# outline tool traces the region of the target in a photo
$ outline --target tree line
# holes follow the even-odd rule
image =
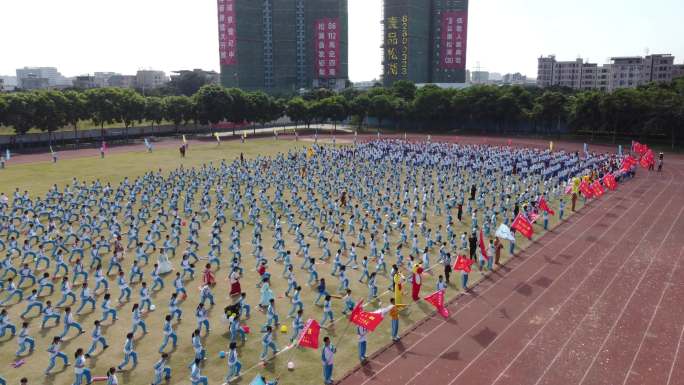
[[[399,81],[389,88],[377,86],[364,91],[347,89],[337,93],[324,89],[316,89],[296,96],[276,97],[259,91],[251,92],[214,85],[204,85],[192,95],[144,96],[132,89],[102,88],[83,91],[71,90],[62,91],[52,90],[0,94],[0,124],[12,127],[17,135],[25,134],[32,128],[53,132],[64,127],[78,128],[79,121],[90,120],[103,129],[105,124],[119,123],[128,128],[141,121],[157,124],[167,120],[175,125],[196,123],[207,125],[226,121],[236,123],[269,123],[285,115],[296,124],[351,122],[361,128],[367,117],[374,117],[374,126],[416,131],[445,132],[456,130],[473,131],[485,134],[509,134],[519,132],[542,135],[570,133],[593,137],[617,138],[626,136],[660,138],[677,145],[684,129],[684,78],[670,84],[653,84],[633,89],[622,89],[609,93],[594,91],[576,91],[561,88],[545,89],[534,87],[481,85],[462,89],[444,89],[433,86],[418,88],[408,81]]]

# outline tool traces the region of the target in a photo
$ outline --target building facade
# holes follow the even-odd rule
[[[102,85],[95,76],[84,75],[82,76],[76,76],[73,81],[73,87],[79,89],[85,90],[86,89],[90,89],[102,87]]]
[[[322,87],[337,89],[345,88],[348,79],[348,29],[347,0],[218,0],[219,51],[221,70],[221,84],[227,87],[237,87],[248,90],[260,90],[272,93],[293,93],[303,88]]]
[[[34,79],[47,79],[47,84],[42,88],[50,88],[67,87],[72,85],[70,80],[66,78],[54,67],[23,67],[25,68],[16,69],[17,83],[18,81],[17,87],[23,89],[27,89],[30,87],[43,86],[45,82],[41,81],[37,81]],[[35,88],[30,88],[31,89],[37,89]]]
[[[164,71],[148,70],[138,70],[135,76],[135,87],[143,90],[148,89],[152,89],[160,87],[167,83],[169,81]]]
[[[383,23],[384,30],[383,45],[383,80],[386,87],[398,80],[407,80],[417,83],[466,83],[466,69],[468,0],[385,0]]]
[[[555,56],[541,57],[538,60],[537,86],[542,87],[549,87],[554,86],[567,87],[580,90],[590,90],[611,91],[622,88],[633,88],[653,82],[658,83],[670,83],[676,76],[676,67],[673,56],[660,54],[643,57],[613,57],[610,64],[599,65],[595,63],[589,63],[580,58],[573,61],[557,61]]]

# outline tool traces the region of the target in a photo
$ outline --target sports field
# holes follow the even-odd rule
[[[0,190],[11,199],[15,189],[28,192],[32,199],[43,195],[55,184],[60,191],[74,179],[88,184],[96,180],[116,187],[127,177],[132,181],[146,173],[159,171],[166,178],[171,170],[209,165],[219,170],[222,161],[231,164],[243,154],[249,169],[260,167],[269,172],[297,176],[300,172],[276,167],[278,156],[297,153],[301,158],[310,142],[287,140],[257,139],[245,142],[229,141],[220,145],[191,143],[187,157],[181,160],[176,145],[162,146],[149,153],[141,146],[128,148],[124,151],[111,151],[103,160],[96,156],[69,156],[52,164],[47,154],[30,159],[23,158],[0,171]],[[252,253],[252,225],[247,223],[240,236],[243,269],[242,289],[247,292],[247,301],[252,307],[252,317],[244,322],[251,330],[245,345],[239,344],[239,355],[243,366],[241,378],[231,383],[246,384],[259,372],[269,378],[280,377],[280,384],[318,384],[322,382],[320,352],[308,349],[286,349],[291,334],[275,333],[275,340],[281,352],[263,367],[259,365],[259,354],[262,348],[259,330],[266,319],[265,314],[257,310],[260,293],[256,285],[258,278]],[[13,385],[22,377],[28,377],[30,384],[72,384],[74,377],[72,366],[63,369],[60,360],[49,376],[42,375],[48,361],[47,348],[52,337],[62,332],[62,325],[40,329],[40,316],[34,311],[29,318],[29,335],[35,338],[36,350],[25,357],[26,363],[16,369],[9,366],[13,361],[18,342],[7,334],[0,341],[0,375]],[[222,228],[223,252],[221,268],[215,271],[218,283],[213,289],[217,303],[210,311],[211,332],[207,335],[203,332],[203,343],[209,358],[203,363],[202,374],[209,377],[209,384],[221,384],[227,371],[226,359],[219,359],[219,352],[228,350],[228,326],[223,320],[222,309],[233,302],[228,297],[229,285],[228,281],[230,254],[231,210],[226,210],[227,224]],[[149,333],[136,335],[136,348],[140,361],[135,370],[125,370],[117,375],[121,384],[149,384],[154,377],[152,366],[159,358],[163,320],[173,288],[171,275],[164,277],[165,287],[151,296],[157,310],[144,315]],[[181,306],[185,316],[176,327],[180,345],[171,352],[170,365],[173,371],[169,384],[189,384],[189,365],[194,355],[190,340],[196,324],[193,312],[198,302],[204,261],[199,261],[194,280],[185,281],[190,296]],[[139,284],[134,284],[132,299],[118,308],[119,318],[115,323],[105,321],[103,331],[110,347],[104,352],[98,348],[88,363],[94,376],[104,376],[107,369],[122,362],[125,334],[131,329],[131,305],[138,300]],[[321,333],[331,337],[337,348],[334,378],[339,378],[358,364],[355,329],[342,317],[342,300],[332,300],[336,322]],[[263,209],[261,219],[263,224],[262,243],[272,277],[271,282],[281,323],[291,329],[291,319],[286,318],[291,305],[284,294],[288,282],[281,276],[283,265],[272,261],[276,251],[271,248],[275,234]],[[298,186],[302,194],[307,186],[315,197],[323,201],[320,184],[329,183],[334,173],[365,166],[351,161],[314,156],[309,174],[303,179],[311,184]],[[294,253],[298,247],[293,232],[288,232],[284,215],[282,219],[284,244],[293,254],[293,263],[298,282],[303,288],[304,318],[323,319],[322,308],[314,305],[315,285],[306,287],[308,272],[298,269],[304,258]],[[72,330],[61,347],[73,363],[73,352],[79,347],[88,349],[94,320],[100,318],[100,292],[96,309],[75,317],[86,332],[79,336]],[[400,313],[400,332],[434,313],[434,307],[422,301],[411,305]],[[378,169],[397,171],[399,178],[394,185],[401,186],[417,179],[412,167],[383,160]],[[369,355],[391,342],[389,322],[385,321],[368,339]],[[439,247],[433,247],[429,253],[435,269],[424,275],[423,296],[433,292],[442,269],[437,263]],[[389,305],[389,276],[379,274],[378,278],[379,298],[366,306],[367,311]],[[355,300],[366,299],[368,292],[367,284],[358,282],[359,270],[349,271],[352,294]],[[212,219],[202,223],[197,254],[203,258],[208,254]],[[330,275],[331,263],[318,262],[316,267],[320,276],[328,280],[328,291],[336,292],[338,279]],[[432,204],[424,222],[425,227],[436,230],[439,225],[445,226],[445,213],[438,214]],[[305,222],[300,217],[312,257],[319,257],[322,252]],[[27,303],[6,305],[10,321],[20,328],[20,316]],[[446,293],[447,300],[461,294],[460,274],[454,273]],[[457,236],[471,229],[471,215],[465,214],[462,222],[454,221],[453,231]],[[185,245],[182,240],[170,262],[178,269]],[[124,271],[128,272],[135,254],[134,249],[127,249],[123,263]],[[336,236],[328,228],[326,232],[333,256],[338,245]],[[110,290],[115,300],[119,293],[114,276],[109,276]],[[484,275],[476,267],[470,275],[470,285],[480,280]],[[265,186],[264,195],[275,200],[276,185]],[[55,281],[56,293],[41,300],[60,301],[59,286]],[[516,250],[525,249],[531,243],[519,236]],[[392,246],[399,241],[399,230],[388,235]],[[356,247],[359,259],[370,253],[367,247]],[[502,253],[502,262],[507,262],[509,257],[507,243]],[[392,250],[387,256],[388,271],[395,258]],[[541,226],[535,224],[535,240],[543,233]],[[194,201],[194,210],[199,210],[198,201],[202,194],[201,188]],[[558,211],[558,200],[550,198],[549,205]],[[558,225],[557,216],[551,216],[550,229]],[[148,284],[151,264],[143,267]],[[410,254],[410,238],[404,250],[404,259]],[[296,363],[293,371],[286,370],[288,360]],[[458,337],[450,334],[441,336],[444,341]],[[408,224],[409,216],[405,212],[400,221]],[[497,269],[493,276],[498,276],[508,268]],[[149,227],[141,226],[141,240]],[[405,191],[390,191],[391,195],[403,195]],[[73,287],[77,298],[80,290],[78,284]],[[156,260],[157,255],[150,255],[150,263]],[[371,272],[375,265],[373,261],[369,265]],[[71,307],[78,308],[80,299]],[[348,236],[348,245],[355,240]],[[571,213],[568,205],[566,219]],[[214,200],[215,190],[209,193]],[[123,226],[124,240],[127,226]],[[404,295],[411,303],[408,292]],[[579,199],[578,210],[583,207]]]

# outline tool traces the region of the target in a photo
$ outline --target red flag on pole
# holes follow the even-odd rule
[[[581,191],[585,198],[589,199],[593,197],[594,193],[591,187],[588,182],[585,180],[583,181],[582,181],[579,187],[580,191]]]
[[[511,226],[511,228],[515,229],[521,233],[524,236],[529,239],[531,239],[533,234],[533,230],[532,225],[527,218],[520,214],[518,214]]]
[[[484,230],[480,229],[479,244],[480,250],[484,259],[487,260],[489,260],[489,256],[487,254],[486,247],[485,247],[483,231]]]
[[[540,209],[552,215],[555,215],[555,211],[550,208],[542,195],[540,198],[538,202],[538,205]]]
[[[596,197],[601,197],[603,194],[604,196],[605,191],[599,180],[597,180],[592,183],[592,189]]]
[[[474,260],[471,260],[464,255],[458,255],[455,263],[453,267],[454,272],[455,271],[463,271],[467,273],[471,273],[471,266],[474,262]]]
[[[359,309],[355,314],[353,311],[350,317],[350,322],[357,325],[369,330],[374,331],[377,327],[383,320],[383,316],[381,313],[367,312]]]
[[[359,313],[362,311],[363,299],[361,299],[355,306],[350,314],[349,318],[350,320],[351,321],[353,317],[354,317]]]
[[[306,348],[318,349],[319,345],[320,326],[318,322],[313,319],[309,319],[306,324],[300,336],[298,346]]]
[[[424,298],[427,302],[433,305],[437,310],[444,318],[448,318],[449,314],[448,309],[445,308],[444,303],[444,290],[439,290],[428,296]]]

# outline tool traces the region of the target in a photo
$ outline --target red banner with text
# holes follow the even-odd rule
[[[524,236],[529,239],[531,239],[533,234],[533,230],[532,225],[529,220],[519,213],[518,215],[512,223],[511,228],[515,229],[521,233]]]
[[[441,32],[440,67],[444,69],[465,69],[466,63],[467,29],[467,25],[468,15],[467,11],[448,11],[442,13],[441,28]]]
[[[237,27],[235,7],[235,0],[217,0],[218,4],[219,47],[220,61],[220,65],[233,65],[237,63]]]
[[[319,78],[336,78],[340,70],[340,51],[339,47],[340,35],[340,25],[339,18],[325,18],[316,20],[314,25],[315,31],[315,50],[315,64],[316,76]]]

